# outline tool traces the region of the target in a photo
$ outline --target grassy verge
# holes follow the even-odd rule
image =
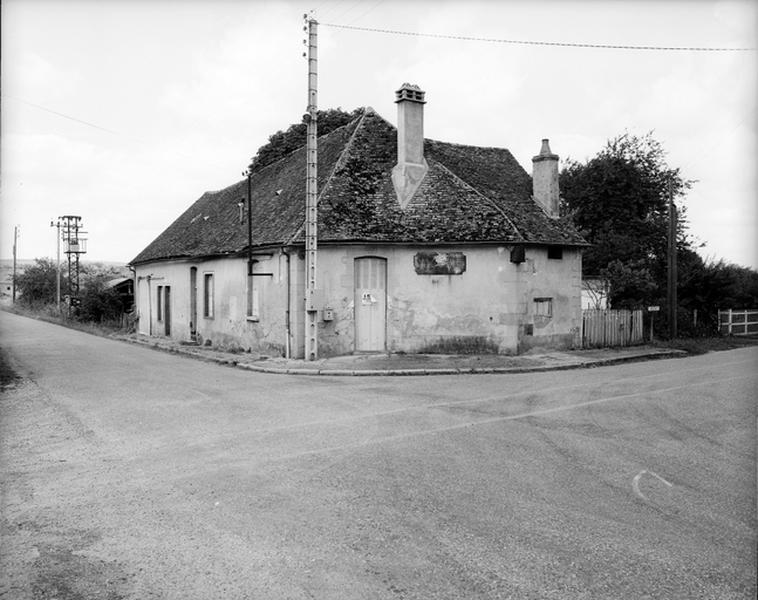
[[[678,338],[671,340],[656,341],[653,345],[657,347],[669,348],[686,351],[691,354],[702,354],[713,351],[720,351],[734,349],[758,344],[758,336],[719,336],[717,337],[687,338]]]
[[[79,321],[75,319],[57,315],[52,307],[42,307],[38,309],[26,307],[17,304],[10,306],[3,306],[2,309],[15,314],[56,324],[88,333],[105,337],[118,333],[129,333],[119,326],[114,324]]]

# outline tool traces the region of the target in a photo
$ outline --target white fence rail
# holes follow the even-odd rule
[[[640,344],[644,342],[643,325],[643,315],[642,310],[605,310],[585,309],[583,315],[582,346],[586,348],[597,347],[613,347]]]
[[[754,335],[758,334],[758,309],[736,310],[728,309],[730,310],[719,310],[718,314],[719,318],[719,332],[725,335]]]

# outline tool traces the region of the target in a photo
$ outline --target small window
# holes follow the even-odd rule
[[[204,273],[204,303],[203,314],[205,318],[213,318],[214,314],[214,281],[212,273]]]
[[[534,298],[534,313],[535,317],[552,318],[552,298]]]
[[[563,247],[551,246],[548,249],[548,259],[561,260],[563,257]]]
[[[157,315],[156,317],[158,322],[161,322],[163,319],[163,286],[157,286]]]

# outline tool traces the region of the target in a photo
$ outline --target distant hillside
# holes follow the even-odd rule
[[[117,269],[126,268],[127,263],[123,262],[102,261],[92,260],[81,260],[81,266],[95,265]],[[20,258],[16,260],[17,265],[17,269],[34,264],[36,259],[23,259]],[[0,260],[0,267],[5,267],[12,268],[13,264],[13,259],[4,258]],[[68,264],[65,255],[61,255],[61,263],[62,267]]]

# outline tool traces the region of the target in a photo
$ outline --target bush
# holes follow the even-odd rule
[[[47,305],[55,304],[57,292],[57,267],[55,262],[48,258],[37,258],[34,265],[28,267],[21,273],[16,276],[16,287],[19,293],[19,303],[31,308],[41,308]],[[61,274],[61,289],[65,290],[67,285],[65,277]]]
[[[80,305],[77,312],[77,318],[82,321],[120,323],[121,317],[124,312],[125,308],[119,295],[113,288],[106,285],[105,277],[96,277],[87,282],[80,294]]]

